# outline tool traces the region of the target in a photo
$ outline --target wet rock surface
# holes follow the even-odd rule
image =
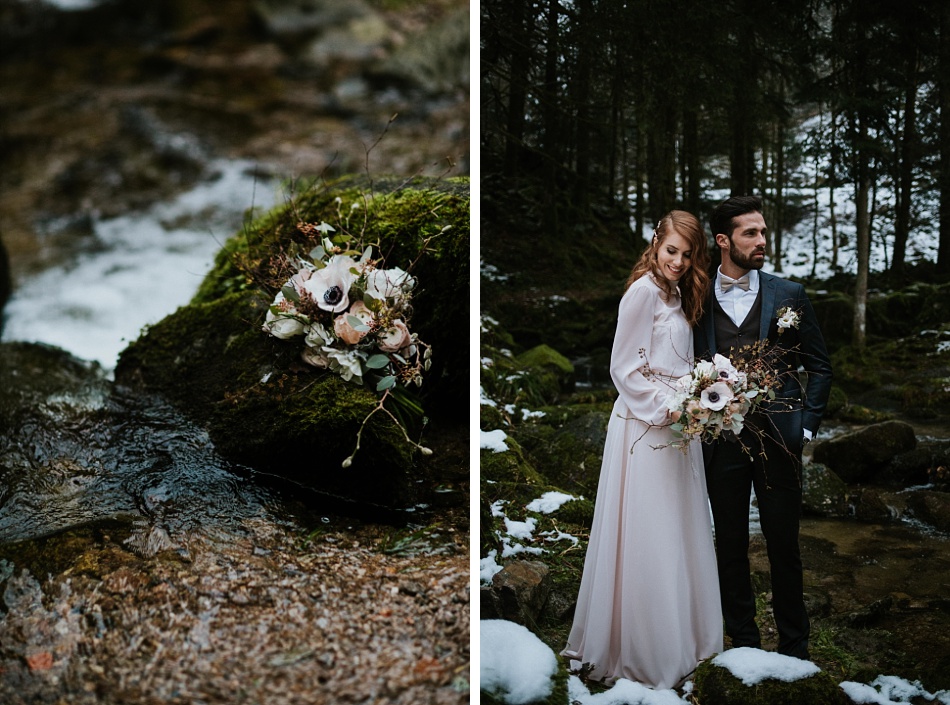
[[[467,701],[469,620],[467,524],[463,491],[447,492],[468,473],[459,452],[443,446],[443,481],[441,505],[399,516],[371,511],[372,519],[399,522],[387,525],[343,515],[351,507],[297,486],[282,485],[218,456],[206,433],[158,398],[130,394],[107,379],[101,368],[45,345],[0,343],[0,679],[0,701],[95,703],[158,702],[362,702],[376,697],[399,703]]]

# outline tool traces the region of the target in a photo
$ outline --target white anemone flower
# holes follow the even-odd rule
[[[354,266],[354,262],[348,257],[341,255],[336,255],[331,258],[326,267],[315,271],[308,280],[303,283],[303,290],[309,294],[321,309],[336,313],[344,311],[350,306],[349,289],[358,276],[350,271]]]
[[[734,398],[733,393],[729,385],[724,382],[716,382],[702,391],[700,402],[702,407],[715,411],[720,411]]]
[[[717,353],[712,360],[716,370],[716,378],[723,381],[734,382],[738,380],[738,372],[730,360],[724,356]]]

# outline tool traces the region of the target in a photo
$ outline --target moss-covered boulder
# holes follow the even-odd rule
[[[816,444],[813,454],[814,461],[828,466],[847,483],[855,483],[869,480],[893,458],[899,454],[912,450],[917,442],[913,427],[906,423],[894,420],[871,425],[859,430]]]
[[[541,344],[517,356],[514,361],[522,374],[530,378],[528,384],[532,389],[532,397],[536,402],[555,403],[560,397],[573,391],[575,380],[574,368],[570,361],[556,350],[545,344]]]
[[[467,424],[467,413],[456,404],[468,391],[468,269],[469,209],[467,180],[440,181],[424,179],[375,181],[351,177],[319,188],[311,188],[255,220],[226,242],[192,302],[151,327],[121,354],[115,373],[118,384],[165,397],[207,428],[218,450],[229,459],[344,497],[396,506],[411,502],[416,481],[425,469],[398,426],[386,413],[374,413],[362,428],[359,451],[345,470],[340,465],[353,453],[361,426],[377,405],[376,392],[300,362],[300,342],[278,340],[260,330],[270,303],[283,280],[274,274],[288,258],[313,247],[298,223],[343,222],[386,257],[386,266],[410,266],[418,283],[413,299],[412,330],[433,349],[432,365],[417,398],[432,422],[427,433],[437,433],[440,426]],[[421,432],[421,419],[408,415],[402,418],[412,436]]]
[[[775,678],[767,678],[748,684],[735,675],[729,668],[717,664],[715,658],[702,662],[695,671],[693,695],[698,702],[714,705],[847,705],[851,702],[838,685],[827,673],[820,671],[808,676],[786,681]]]

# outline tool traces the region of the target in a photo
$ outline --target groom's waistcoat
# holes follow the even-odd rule
[[[752,345],[758,340],[761,310],[762,310],[762,287],[760,286],[755,302],[742,324],[737,326],[721,306],[717,297],[713,294],[713,312],[716,341],[716,347],[719,353],[731,358],[735,356],[736,352],[746,346]]]

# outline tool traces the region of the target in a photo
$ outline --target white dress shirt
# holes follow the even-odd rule
[[[737,326],[741,326],[755,302],[759,289],[760,283],[758,270],[753,269],[748,272],[750,286],[748,292],[734,285],[729,291],[723,292],[721,286],[722,271],[720,266],[715,280],[714,289],[719,304],[730,318]]]

